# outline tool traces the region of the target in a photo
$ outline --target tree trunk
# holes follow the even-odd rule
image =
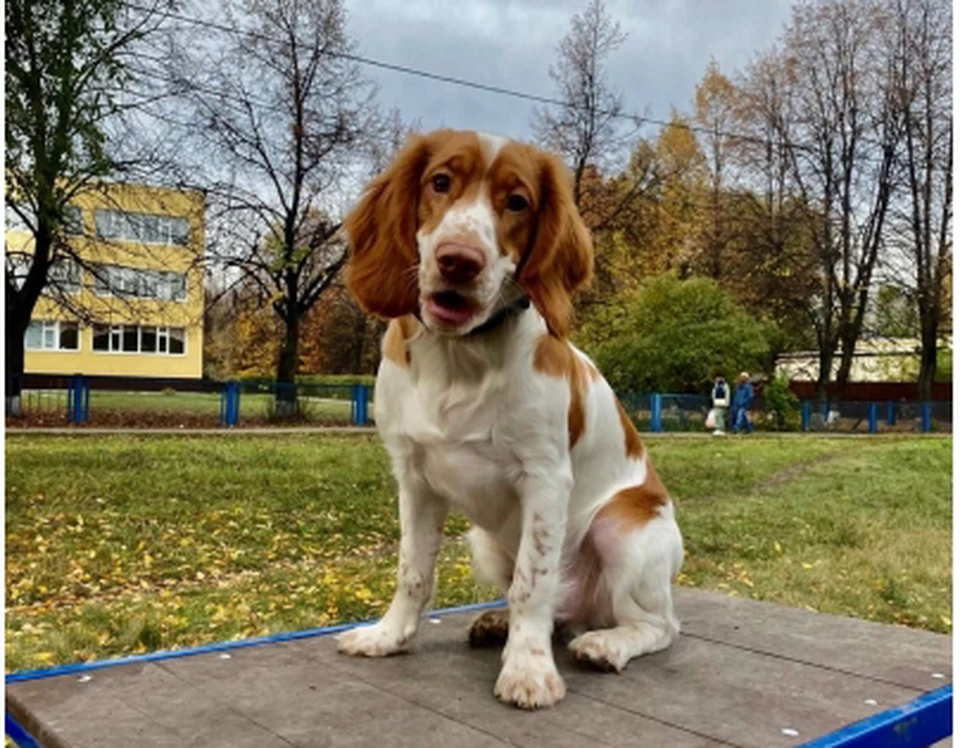
[[[297,399],[296,376],[298,371],[299,357],[299,337],[300,317],[292,313],[288,318],[284,319],[285,329],[285,334],[279,357],[276,378],[276,414],[281,417],[291,417],[297,414]]]
[[[922,324],[921,337],[921,356],[920,369],[918,377],[918,399],[922,402],[931,401],[937,366],[937,326],[935,321],[924,320]]]
[[[29,321],[29,315],[25,320],[18,310],[11,309],[8,302],[8,307],[6,311],[5,330],[6,377],[5,386],[5,411],[7,415],[21,415],[21,392],[22,376],[24,372],[24,337]]]
[[[844,340],[841,344],[841,356],[835,381],[836,387],[835,396],[838,401],[842,400],[844,395],[844,391],[849,378],[855,351],[856,337],[851,340]]]
[[[829,405],[829,400],[828,385],[830,378],[834,356],[833,350],[822,346],[819,355],[819,367],[817,380],[815,386],[815,400],[816,402],[815,413],[824,413],[824,404]]]

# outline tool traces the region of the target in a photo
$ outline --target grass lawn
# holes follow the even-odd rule
[[[6,444],[6,668],[13,670],[277,632],[382,614],[391,596],[398,530],[393,487],[384,450],[374,436],[277,435],[240,437],[8,437]],[[657,467],[676,500],[688,551],[680,584],[943,632],[951,632],[951,441],[943,438],[833,439],[832,438],[658,439],[647,442]],[[452,517],[439,569],[438,607],[466,603],[495,595],[473,581],[463,536],[466,521]]]
[[[219,393],[173,392],[135,392],[91,391],[91,413],[100,408],[129,411],[159,411],[219,415],[221,398]],[[335,419],[349,421],[351,414],[351,401],[307,396],[305,400],[307,416],[318,420]],[[244,418],[263,418],[272,411],[273,398],[272,394],[246,393],[241,396],[241,423]]]

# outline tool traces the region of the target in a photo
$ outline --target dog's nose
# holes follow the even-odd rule
[[[439,247],[436,256],[437,261],[441,275],[447,281],[453,284],[465,284],[473,280],[485,267],[485,259],[483,253],[474,247],[453,243],[445,243]]]

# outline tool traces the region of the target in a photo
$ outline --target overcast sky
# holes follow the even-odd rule
[[[582,10],[585,0],[346,0],[350,32],[358,42],[360,54],[384,61],[547,96],[555,94],[547,71],[573,14]],[[667,119],[671,105],[689,112],[693,93],[712,55],[727,74],[773,42],[790,16],[790,0],[610,0],[607,7],[627,34],[626,41],[610,60],[610,80],[624,94],[627,110]],[[484,130],[522,139],[530,138],[531,102],[367,67],[364,71],[380,84],[380,100],[385,107],[397,107],[406,121],[420,120],[425,130],[441,126]]]

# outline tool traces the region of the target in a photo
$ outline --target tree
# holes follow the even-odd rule
[[[895,109],[902,120],[905,146],[901,152],[906,194],[905,206],[897,215],[898,223],[905,226],[907,257],[913,271],[913,290],[919,322],[921,357],[918,379],[918,395],[921,400],[930,400],[936,375],[941,323],[946,312],[945,291],[951,275],[952,243],[952,148],[951,10],[949,3],[942,0],[897,0],[893,28],[895,56]]]
[[[574,14],[568,34],[559,43],[557,62],[549,68],[549,75],[556,85],[557,97],[564,105],[534,110],[533,130],[540,144],[563,155],[573,172],[575,204],[583,211],[584,203],[588,198],[588,170],[592,167],[602,172],[619,154],[630,136],[622,131],[623,95],[611,88],[605,67],[609,56],[619,48],[626,38],[619,25],[609,14],[603,0],[590,0],[582,14]],[[600,216],[590,228],[606,218]]]
[[[729,229],[724,220],[727,209],[722,202],[723,192],[727,182],[732,150],[736,147],[736,140],[729,134],[737,111],[737,90],[729,78],[722,74],[716,61],[712,59],[702,80],[695,90],[695,122],[700,127],[702,149],[706,155],[705,162],[710,187],[708,215],[710,219],[706,222],[704,239],[707,274],[718,281],[722,275],[724,250],[729,238]]]
[[[819,353],[818,399],[826,398],[826,388],[838,349],[841,356],[836,378],[839,393],[848,379],[857,341],[861,335],[875,270],[884,244],[885,230],[895,184],[896,155],[901,139],[901,126],[894,107],[893,68],[885,46],[886,14],[871,0],[828,0],[798,4],[780,47],[755,69],[765,75],[753,88],[766,88],[765,99],[779,108],[765,119],[777,132],[773,143],[784,150],[792,184],[811,219],[809,226],[810,242],[818,267],[820,287],[809,312],[815,331]]]
[[[4,272],[7,393],[8,408],[18,409],[20,378],[24,365],[24,336],[37,301],[51,283],[54,268],[69,259],[82,262],[69,244],[71,201],[84,191],[95,189],[99,179],[115,173],[124,165],[111,151],[105,135],[106,122],[120,111],[119,92],[129,80],[123,55],[158,22],[151,8],[131,21],[121,0],[13,0],[6,3],[5,98],[5,143],[6,205],[33,236],[32,251],[21,253],[7,252]]]
[[[294,383],[298,369],[301,321],[334,282],[346,259],[346,246],[339,237],[338,189],[355,180],[361,147],[384,133],[371,86],[350,56],[353,50],[342,0],[257,0],[247,3],[226,2],[220,11],[230,36],[214,51],[194,40],[171,56],[172,75],[180,81],[193,110],[192,121],[203,159],[204,180],[209,189],[213,240],[209,252],[235,282],[244,281],[258,288],[261,300],[270,304],[284,331],[275,370],[277,383]],[[293,388],[278,388],[281,399],[293,398]]]
[[[731,294],[721,289],[711,279],[699,277],[683,280],[668,275],[645,282],[633,299],[628,300],[618,318],[609,320],[612,328],[607,341],[596,346],[591,352],[613,388],[634,392],[701,392],[717,371],[724,372],[729,377],[744,369],[755,370],[764,365],[768,347],[766,326],[736,304]]]

